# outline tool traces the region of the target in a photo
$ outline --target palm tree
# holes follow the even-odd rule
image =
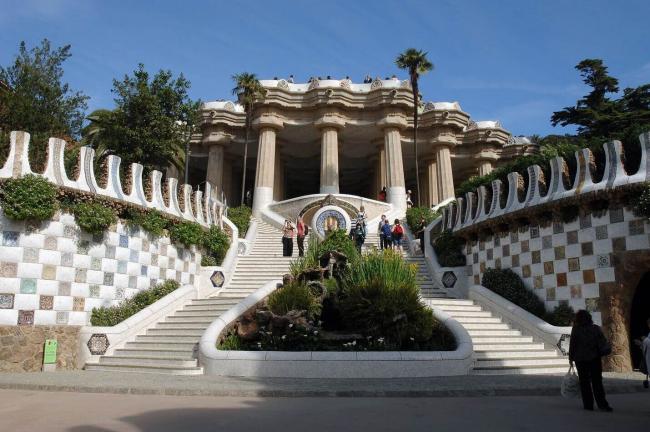
[[[418,81],[420,74],[433,70],[434,66],[426,57],[428,53],[414,48],[408,48],[403,53],[399,54],[395,61],[396,65],[401,69],[408,70],[413,96],[413,106],[414,138],[415,169],[417,192],[417,203],[419,207],[421,200],[420,187],[420,183],[418,165],[418,152],[417,137],[418,119],[419,97]]]
[[[85,118],[90,122],[81,131],[81,145],[92,147],[95,151],[96,159],[98,161],[111,153],[112,146],[110,132],[110,127],[113,121],[113,111],[106,109],[96,109]]]
[[[238,97],[239,102],[243,104],[246,115],[245,132],[245,140],[243,166],[241,200],[241,205],[244,206],[245,194],[246,175],[247,163],[247,152],[252,115],[254,104],[265,97],[266,91],[257,78],[255,74],[244,72],[231,76],[236,85],[232,90],[232,94]]]

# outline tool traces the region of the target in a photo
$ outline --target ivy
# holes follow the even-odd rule
[[[57,195],[57,190],[56,186],[49,182],[45,178],[31,174],[15,179],[9,179],[4,183],[0,197],[0,202],[7,217],[14,220],[30,220],[41,221],[51,219],[58,208]]]

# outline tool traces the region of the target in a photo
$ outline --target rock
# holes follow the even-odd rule
[[[256,319],[257,323],[261,326],[265,326],[268,325],[271,320],[273,316],[272,312],[268,310],[259,310],[257,311],[256,312]]]
[[[328,294],[327,293],[327,290],[325,286],[322,282],[318,281],[311,281],[307,283],[307,286],[311,294],[317,297],[322,299],[324,295]]]
[[[292,275],[288,273],[286,274],[284,274],[283,277],[282,281],[283,285],[287,285],[292,283],[294,279]]]
[[[303,271],[298,275],[297,280],[301,282],[305,282],[318,281],[322,280],[324,277],[325,270],[321,268],[313,268],[311,269],[307,269]]]
[[[309,324],[307,318],[307,311],[303,310],[299,311],[294,310],[289,312],[285,315],[293,325],[300,326],[307,328],[309,328]]]
[[[237,328],[237,335],[243,340],[248,340],[248,341],[256,339],[258,335],[259,331],[259,326],[256,320],[245,321],[243,320],[238,323]]]
[[[273,314],[270,320],[271,326],[271,331],[275,331],[284,332],[288,327],[290,323],[290,319],[286,316],[282,316]]]

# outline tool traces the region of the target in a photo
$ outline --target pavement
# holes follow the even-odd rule
[[[255,397],[441,397],[518,396],[558,396],[563,376],[553,375],[457,376],[450,377],[383,379],[333,379],[241,378],[210,376],[178,376],[138,373],[123,373],[92,371],[61,371],[46,373],[0,373],[0,389],[92,393],[138,394],[147,395]],[[650,391],[642,387],[643,375],[637,373],[623,374],[605,373],[605,386],[609,394],[617,394],[643,392],[650,401]]]
[[[583,411],[579,400],[569,400],[558,397],[522,396],[469,398],[465,397],[439,398],[295,398],[228,397],[92,394],[65,392],[44,392],[24,390],[0,390],[0,430],[15,432],[41,431],[54,432],[112,432],[225,431],[230,432],[321,431],[352,432],[379,431],[437,431],[563,431],[580,432],[623,431],[628,432],[647,431],[650,423],[650,393],[609,395],[609,402],[615,408],[613,413]]]

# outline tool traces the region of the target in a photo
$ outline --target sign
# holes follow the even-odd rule
[[[44,364],[55,364],[56,362],[57,348],[58,344],[56,339],[48,339],[45,341],[44,352]]]

